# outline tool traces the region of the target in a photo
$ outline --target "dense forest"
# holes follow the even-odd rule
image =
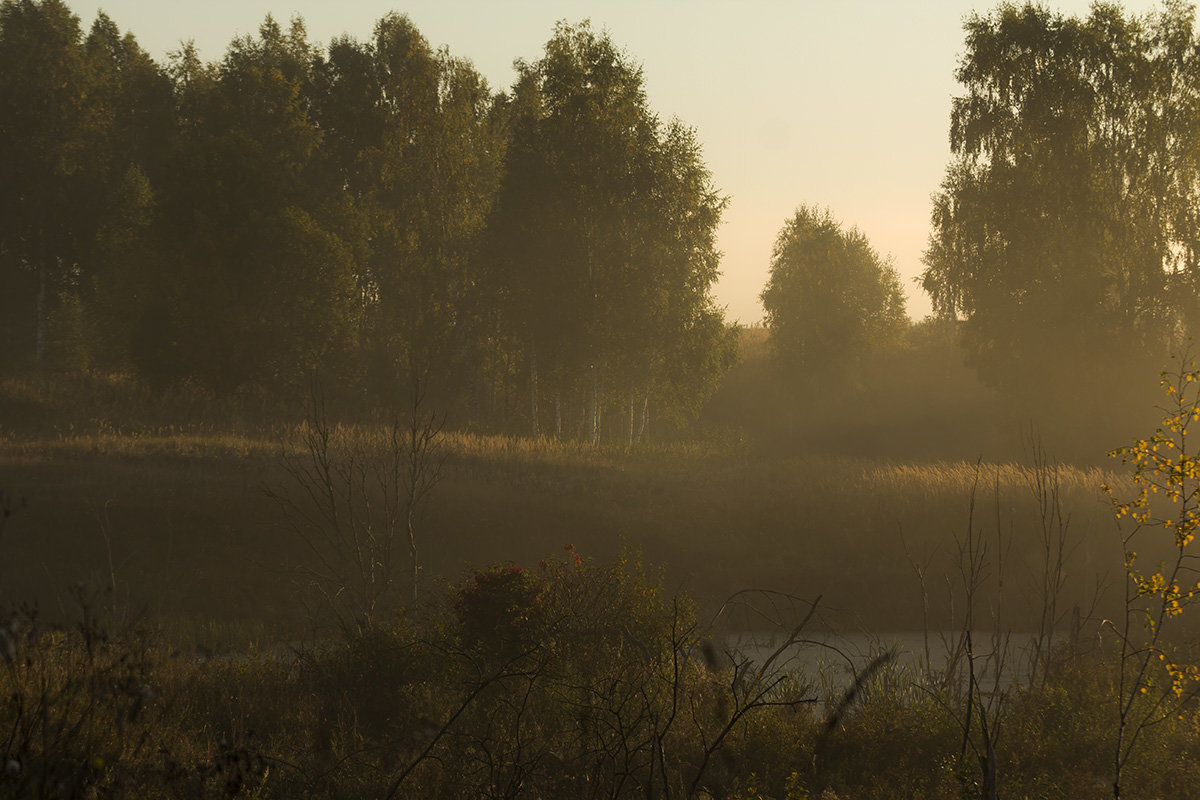
[[[948,133],[952,156],[933,198],[921,283],[935,313],[911,321],[898,267],[862,230],[797,187],[797,208],[781,222],[762,293],[763,325],[732,325],[716,301],[717,232],[730,201],[705,163],[700,131],[656,115],[637,59],[588,23],[557,23],[537,61],[517,61],[513,86],[492,88],[466,58],[432,46],[402,13],[384,15],[369,38],[311,42],[302,20],[267,20],[209,64],[187,43],[159,64],[103,12],[88,29],[62,0],[0,0],[0,797],[812,798],[1199,797],[1200,730],[1196,539],[1200,531],[1200,367],[1200,45],[1193,9],[1176,1],[1142,17],[1101,2],[1081,17],[1009,2],[967,18]]]
[[[340,37],[323,49],[310,42],[299,18],[286,28],[267,18],[256,37],[237,38],[219,63],[205,65],[187,45],[160,66],[102,13],[87,34],[62,2],[9,2],[0,8],[0,154],[3,351],[10,366],[49,362],[61,368],[131,371],[154,386],[184,381],[217,393],[296,390],[314,375],[379,404],[413,381],[433,381],[440,400],[466,421],[597,439],[606,428],[640,439],[651,409],[668,419],[689,419],[731,361],[734,341],[710,295],[718,264],[713,237],[724,203],[704,164],[695,133],[679,122],[661,122],[649,108],[639,68],[608,39],[585,26],[560,25],[537,63],[523,64],[512,91],[494,93],[468,62],[432,47],[404,16],[380,19],[369,42]]]
[[[0,8],[0,362],[7,375],[49,370],[131,375],[154,391],[181,386],[216,396],[304,396],[317,380],[347,408],[386,407],[415,386],[457,426],[630,442],[691,427],[737,358],[739,336],[712,298],[721,260],[714,237],[727,201],[706,167],[696,131],[654,114],[637,61],[588,25],[559,24],[536,63],[519,63],[515,85],[496,91],[462,58],[432,47],[402,14],[383,17],[367,42],[343,36],[323,47],[311,42],[299,17],[284,27],[268,17],[255,37],[236,38],[218,63],[204,63],[188,44],[159,64],[102,12],[86,33],[69,7],[55,0],[6,0]],[[1114,404],[1186,346],[1198,305],[1200,66],[1190,10],[1176,3],[1142,19],[1103,3],[1082,19],[1011,5],[969,20],[949,134],[954,156],[933,205],[923,287],[934,301],[935,317],[909,323],[897,272],[860,232],[817,205],[803,205],[780,229],[763,298],[771,359],[747,382],[741,373],[712,417],[725,428],[794,430],[796,416],[821,418],[820,405],[867,409],[870,395],[891,391],[906,410],[958,391],[999,390],[1020,418],[1070,406],[1045,426],[1113,417]],[[965,362],[976,379],[945,380]]]

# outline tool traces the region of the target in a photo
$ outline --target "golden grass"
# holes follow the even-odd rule
[[[834,492],[848,494],[881,492],[917,500],[970,492],[974,486],[980,494],[1027,491],[1033,470],[1025,464],[960,461],[923,462],[817,456],[761,461],[744,449],[699,441],[648,444],[632,449],[619,445],[594,446],[571,440],[451,430],[441,438],[442,451],[451,459],[514,468],[559,467],[654,468],[667,474],[688,475],[703,483],[706,477],[724,477],[731,467],[769,474],[802,494]],[[269,435],[251,435],[192,427],[174,426],[148,432],[123,432],[112,428],[93,431],[66,430],[49,437],[21,438],[0,432],[0,461],[11,463],[94,457],[149,459],[158,457],[215,460],[277,457],[285,442],[298,442],[304,423]],[[1064,494],[1097,492],[1102,484],[1112,485],[1117,492],[1133,486],[1118,462],[1111,469],[1057,465],[1060,489]],[[365,452],[384,452],[389,436],[385,425],[338,425],[332,427],[334,447],[356,447]]]
[[[1028,465],[1009,463],[996,464],[963,461],[938,463],[891,463],[885,462],[857,465],[862,485],[875,487],[886,486],[893,492],[928,496],[937,494],[966,492],[976,485],[982,492],[992,492],[997,487],[1003,492],[1027,490],[1032,471]],[[1060,465],[1057,471],[1062,492],[1095,492],[1104,483],[1120,487],[1124,479],[1118,472],[1092,467],[1078,467],[1070,465]],[[855,469],[847,469],[843,479],[853,475]]]
[[[149,434],[125,434],[109,433],[77,434],[69,432],[53,438],[15,441],[0,438],[0,460],[12,463],[28,463],[77,458],[88,456],[145,459],[160,457],[178,458],[219,459],[266,457],[273,455],[278,451],[278,444],[268,440],[236,435],[189,432]]]
[[[997,519],[1015,543],[1011,566],[1018,574],[1036,569],[1041,525],[1028,467],[1017,463],[927,462],[841,457],[761,457],[746,446],[711,442],[667,443],[633,449],[540,438],[455,431],[444,435],[445,470],[420,527],[429,578],[452,579],[468,565],[504,562],[534,563],[571,542],[592,558],[614,558],[622,543],[640,549],[649,562],[664,565],[671,580],[703,601],[718,603],[734,590],[754,585],[826,597],[826,602],[887,626],[911,626],[919,593],[910,558],[952,577],[955,542],[966,528],[972,489],[976,500],[975,523],[994,530]],[[144,580],[167,591],[146,588],[146,600],[174,615],[269,619],[290,613],[285,564],[296,563],[295,549],[263,489],[289,485],[280,455],[283,442],[299,430],[252,434],[193,425],[138,432],[70,429],[39,436],[0,435],[0,486],[31,503],[13,523],[11,537],[28,536],[27,584],[49,569],[59,581],[89,575],[104,551],[97,520],[105,519],[118,567],[128,562],[129,587]],[[1124,497],[1134,492],[1123,465],[1113,462],[1110,468],[1059,466],[1059,492],[1076,542],[1071,601],[1085,603],[1097,580],[1120,572],[1119,550],[1111,510],[1099,487],[1106,482]],[[334,428],[336,446],[381,453],[388,435],[381,425],[342,425]],[[229,547],[238,549],[238,570],[228,570]]]
[[[30,460],[100,456],[147,458],[159,456],[213,459],[277,456],[284,442],[298,440],[305,423],[266,434],[250,434],[219,430],[203,426],[166,426],[152,430],[126,431],[101,423],[92,428],[71,427],[48,436],[19,436],[0,430],[0,458]],[[444,452],[452,457],[512,464],[565,466],[611,464],[624,460],[672,460],[714,457],[719,454],[718,446],[698,442],[656,443],[632,449],[619,445],[593,446],[573,440],[455,431],[445,433],[441,440]],[[330,429],[335,447],[359,447],[368,452],[381,452],[387,447],[388,429],[382,424],[337,424]]]

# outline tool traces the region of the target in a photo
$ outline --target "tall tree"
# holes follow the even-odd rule
[[[720,377],[731,367],[736,355],[735,329],[725,325],[723,312],[714,304],[710,289],[719,276],[720,253],[716,248],[715,233],[727,201],[714,187],[694,131],[676,120],[659,130],[649,158],[640,163],[636,212],[632,215],[628,254],[630,275],[617,292],[614,333],[618,384],[628,398],[628,438],[632,444],[641,438],[647,426],[651,404],[678,426],[695,417]]]
[[[315,164],[322,133],[310,113],[314,52],[299,18],[285,31],[268,16],[256,37],[235,40],[215,73],[197,67],[188,51],[182,52],[175,69],[180,106],[187,110],[170,190],[165,199],[169,241],[178,248],[171,266],[174,301],[171,336],[179,371],[225,392],[249,383],[286,384],[338,355],[354,331],[354,260],[338,198],[324,193]]]
[[[665,131],[648,107],[641,71],[604,35],[597,35],[586,25],[558,25],[539,62],[521,65],[511,104],[512,135],[498,205],[489,225],[492,277],[503,300],[509,327],[520,339],[528,375],[530,420],[535,431],[542,427],[541,398],[553,400],[553,431],[563,432],[563,407],[574,401],[584,439],[598,441],[606,408],[629,408],[629,435],[634,436],[634,410],[640,392],[643,420],[656,377],[689,350],[681,345],[690,333],[694,346],[719,348],[726,334],[709,295],[718,260],[712,235],[724,204],[702,163],[694,135],[678,124]]]
[[[325,135],[326,156],[345,190],[364,214],[367,243],[359,274],[366,324],[368,367],[378,385],[395,385],[395,380],[434,368],[455,383],[464,384],[478,356],[475,301],[474,251],[497,184],[504,139],[501,107],[470,63],[442,51],[435,52],[407,17],[391,14],[378,21],[371,41],[362,44],[346,38],[336,40],[318,67],[317,115]]]
[[[47,325],[61,292],[75,284],[77,267],[94,234],[94,215],[84,201],[93,147],[101,135],[107,108],[90,100],[98,78],[90,67],[78,18],[59,0],[3,0],[0,4],[0,276],[4,345],[9,357],[44,359],[48,337]]]
[[[966,50],[956,74],[965,91],[953,103],[950,138],[955,158],[934,201],[932,236],[922,282],[942,317],[962,320],[964,340],[982,377],[1006,387],[1074,384],[1102,358],[1161,351],[1181,320],[1191,321],[1195,308],[1198,164],[1194,155],[1200,120],[1200,70],[1190,7],[1171,2],[1159,13],[1137,20],[1113,5],[1097,4],[1085,20],[1052,13],[1042,6],[1003,5],[988,16],[975,15],[966,22]]]
[[[828,212],[803,205],[785,223],[773,248],[768,282],[761,295],[774,352],[786,374],[812,381],[829,381],[856,368],[867,355],[898,343],[908,326],[904,297],[895,268],[872,248],[864,234],[856,228],[846,229]]]
[[[88,359],[98,366],[127,368],[140,333],[135,324],[151,299],[157,266],[163,259],[155,229],[158,190],[166,182],[176,129],[175,99],[170,77],[138,44],[132,34],[122,35],[114,22],[101,12],[97,17],[86,40],[87,61],[97,78],[90,102],[108,109],[106,123],[91,148],[87,204],[96,210],[96,231],[86,277],[78,283],[72,296],[86,309]]]

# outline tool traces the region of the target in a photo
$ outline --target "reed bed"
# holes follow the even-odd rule
[[[653,467],[665,475],[688,476],[702,483],[726,480],[731,470],[770,475],[800,494],[837,494],[880,493],[919,501],[976,491],[1006,494],[1027,491],[1034,469],[1027,464],[959,460],[923,462],[880,459],[813,457],[758,460],[750,451],[706,442],[658,443],[637,448],[609,445],[595,446],[574,440],[450,430],[442,436],[440,447],[447,457],[458,462],[518,469],[597,467],[620,470]],[[285,444],[298,441],[307,423],[263,434],[253,435],[195,427],[170,426],[148,431],[125,431],[100,423],[92,430],[70,429],[40,438],[19,437],[0,431],[0,460],[27,461],[89,456],[133,458],[169,457],[209,459],[270,458],[278,455]],[[1119,492],[1132,486],[1118,463],[1109,468],[1054,465],[1061,493],[1095,493],[1103,483]],[[333,447],[380,454],[386,451],[390,434],[386,424],[338,424],[331,427]]]
[[[700,601],[715,604],[744,585],[826,595],[834,605],[881,625],[911,627],[922,613],[913,563],[927,563],[940,576],[953,576],[955,544],[967,527],[973,495],[976,525],[1002,529],[1013,543],[1012,569],[1020,572],[1036,565],[1042,524],[1030,465],[1012,462],[914,461],[846,457],[764,455],[735,440],[669,442],[634,448],[538,437],[447,431],[439,443],[444,473],[418,530],[426,540],[429,578],[453,579],[467,563],[537,560],[569,543],[598,558],[614,558],[622,543],[639,548]],[[168,609],[173,614],[205,616],[217,605],[224,615],[270,616],[286,605],[279,565],[296,557],[265,490],[286,485],[285,449],[301,446],[306,423],[250,432],[204,424],[130,428],[97,419],[51,432],[0,432],[0,487],[31,501],[14,526],[31,536],[29,576],[45,571],[36,559],[52,558],[55,574],[68,572],[73,580],[94,570],[103,526],[118,566],[129,563],[158,583],[170,583],[162,566],[184,548],[217,572],[223,557],[209,542],[228,542],[246,550],[247,568],[239,572],[237,587],[197,587]],[[1069,522],[1073,545],[1072,602],[1085,603],[1096,582],[1120,566],[1110,505],[1098,487],[1108,483],[1120,497],[1134,491],[1122,464],[1105,467],[1056,466],[1059,500]],[[369,457],[386,455],[392,433],[385,424],[332,424],[331,449]]]

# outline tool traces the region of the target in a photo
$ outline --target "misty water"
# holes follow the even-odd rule
[[[802,635],[802,639],[789,647],[776,658],[770,669],[789,670],[803,677],[817,693],[842,691],[856,679],[876,657],[886,652],[893,653],[892,672],[913,683],[920,683],[925,675],[939,676],[944,673],[962,636],[962,631],[905,632],[843,633],[817,632]],[[742,631],[730,634],[724,638],[725,653],[734,659],[738,653],[760,668],[785,640],[786,634]],[[1004,644],[1000,684],[1005,688],[1011,688],[1026,679],[1035,633],[1011,633]],[[975,631],[973,637],[977,675],[985,689],[993,686],[993,633],[986,631]],[[965,657],[960,663],[965,672]],[[1054,641],[1062,641],[1061,633]]]

